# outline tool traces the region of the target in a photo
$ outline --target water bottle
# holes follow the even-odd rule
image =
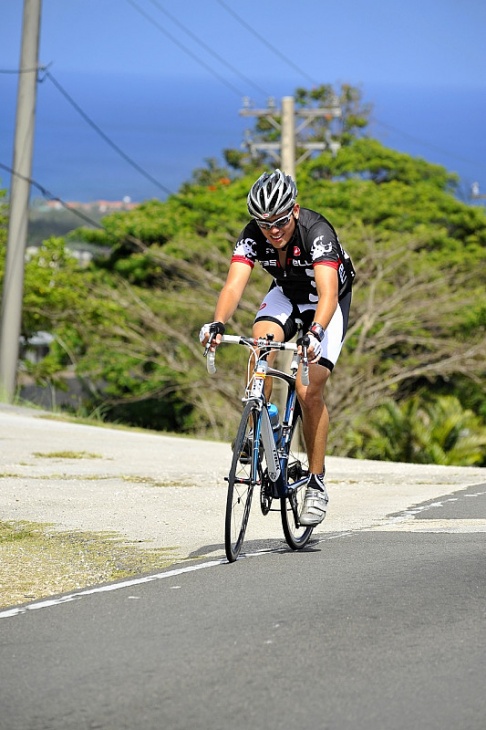
[[[272,403],[268,403],[267,406],[268,414],[269,414],[274,436],[275,442],[277,446],[279,442],[281,435],[281,429],[278,409],[276,405]]]

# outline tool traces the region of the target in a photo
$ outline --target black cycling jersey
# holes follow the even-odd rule
[[[247,224],[240,235],[233,251],[232,261],[243,262],[253,267],[256,261],[273,277],[274,285],[278,286],[289,299],[295,303],[318,302],[314,276],[314,265],[326,265],[334,268],[339,279],[339,299],[341,300],[351,289],[355,273],[351,260],[340,244],[337,234],[330,222],[322,214],[301,207],[293,236],[286,249],[286,267],[281,266],[277,251],[266,238],[265,234],[253,219]]]

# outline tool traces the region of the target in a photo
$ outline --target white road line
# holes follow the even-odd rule
[[[415,520],[415,516],[433,507],[443,506],[447,502],[457,501],[456,496],[425,505],[406,510],[382,524],[351,530],[320,537],[318,542],[351,536],[357,532],[378,531],[397,531],[451,533],[471,533],[486,532],[486,520],[482,519]],[[125,588],[139,585],[221,565],[228,561],[224,558],[220,559],[169,570],[165,572],[96,587],[57,597],[5,610],[0,612],[0,619],[13,617],[24,614],[30,611],[51,607],[74,601],[94,594],[111,592]],[[281,551],[286,547],[280,547],[242,554],[240,559],[256,557]],[[485,491],[465,496],[482,496]]]
[[[57,606],[100,593],[113,592],[124,588],[136,586],[151,582],[222,565],[228,562],[225,558],[214,560],[174,569],[164,572],[91,588],[60,596],[51,599],[47,599],[1,611],[0,618],[9,618],[21,615],[31,611]],[[282,546],[278,548],[270,548],[251,553],[240,554],[239,560],[247,558],[259,557],[288,549]],[[321,538],[318,542],[351,535],[351,531]]]
[[[172,577],[187,573],[220,565],[227,561],[224,559],[216,560],[175,569],[165,572],[119,582],[114,584],[104,585],[61,596],[51,599],[47,599],[30,604],[17,607],[0,612],[0,619],[11,617],[23,614],[29,611],[41,609],[59,605],[99,593],[112,592],[121,589]]]
[[[432,519],[428,520],[424,519],[417,520],[413,519],[396,521],[374,526],[368,529],[371,531],[404,532],[427,533],[473,533],[486,532],[486,519]]]

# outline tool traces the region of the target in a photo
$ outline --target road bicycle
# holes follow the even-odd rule
[[[296,373],[301,362],[301,377],[304,385],[308,384],[307,338],[303,338],[302,356],[298,356],[296,343],[275,342],[272,335],[257,339],[235,335],[223,335],[221,342],[242,345],[250,349],[247,383],[242,401],[244,406],[240,424],[233,445],[233,452],[230,470],[227,478],[228,486],[225,517],[225,552],[229,562],[234,562],[240,554],[247,528],[254,491],[259,489],[261,510],[264,516],[271,511],[280,511],[282,527],[287,544],[294,550],[301,549],[307,545],[314,527],[301,525],[299,519],[303,504],[308,476],[308,465],[305,444],[303,436],[301,408],[296,393]],[[284,384],[286,395],[282,423],[278,422],[275,405],[267,403],[264,391],[264,384],[267,377],[276,378]],[[269,354],[276,350],[294,352],[289,373],[270,367],[267,360]],[[210,341],[205,350],[208,372],[215,373],[215,352],[210,352]],[[302,334],[301,323],[298,336]]]

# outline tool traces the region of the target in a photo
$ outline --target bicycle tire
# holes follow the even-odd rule
[[[302,508],[306,487],[305,483],[295,490],[290,489],[285,497],[281,497],[281,517],[283,530],[287,544],[294,550],[305,548],[313,532],[314,526],[301,526],[298,520]],[[287,483],[291,488],[293,483],[305,477],[308,472],[308,464],[302,426],[302,418],[299,406],[295,415],[289,447],[289,458],[287,462],[287,470],[286,479]]]
[[[234,562],[240,553],[244,539],[248,522],[254,489],[256,482],[252,464],[253,460],[253,443],[249,436],[251,431],[255,432],[255,426],[260,414],[251,401],[245,405],[233,448],[233,455],[229,474],[225,518],[225,548],[226,556],[229,562]]]

